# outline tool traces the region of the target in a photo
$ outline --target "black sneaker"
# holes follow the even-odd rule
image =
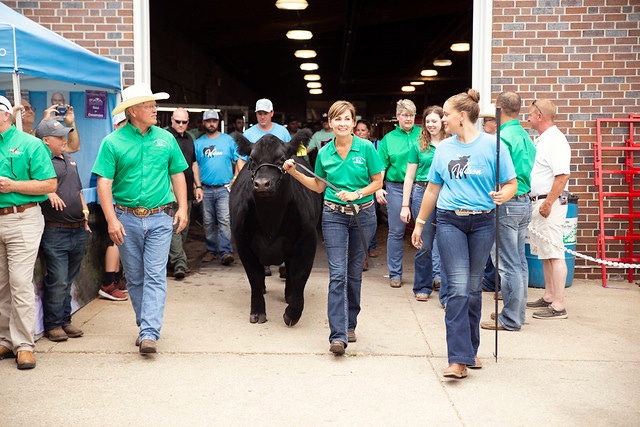
[[[566,309],[559,311],[555,310],[550,304],[546,309],[539,311],[533,313],[533,318],[540,319],[567,319],[568,315]]]
[[[185,269],[181,267],[177,267],[174,272],[174,278],[178,280],[181,280],[185,278],[186,273]]]
[[[527,302],[526,304],[526,308],[545,308],[549,307],[552,303],[545,301],[542,297],[537,300],[532,302]]]

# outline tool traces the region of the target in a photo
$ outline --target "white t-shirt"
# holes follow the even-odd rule
[[[531,196],[547,195],[551,189],[556,176],[566,174],[570,174],[571,150],[568,141],[562,132],[554,125],[543,132],[534,142],[536,146],[536,155],[534,164],[531,174]],[[568,180],[564,190],[568,190]]]

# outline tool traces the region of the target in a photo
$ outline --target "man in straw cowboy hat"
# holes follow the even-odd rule
[[[169,132],[156,126],[157,120],[157,100],[170,98],[166,92],[152,93],[148,84],[136,84],[122,90],[122,102],[112,111],[113,116],[124,111],[128,120],[127,124],[104,138],[92,171],[98,176],[97,185],[98,196],[108,225],[109,236],[120,247],[121,259],[126,277],[129,293],[140,331],[136,343],[141,353],[157,353],[156,342],[160,337],[166,294],[166,266],[174,224],[178,234],[188,222],[186,184],[183,172],[188,166],[176,140]],[[174,213],[171,207],[176,200],[179,208]]]

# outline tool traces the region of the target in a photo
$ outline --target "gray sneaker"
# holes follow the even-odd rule
[[[568,318],[568,315],[566,309],[559,311],[555,310],[550,304],[546,309],[539,311],[533,313],[533,318],[540,319],[564,319]]]
[[[545,301],[542,297],[537,300],[532,302],[527,302],[526,304],[526,308],[545,308],[549,307],[552,303]]]
[[[399,288],[402,286],[402,282],[400,278],[394,278],[390,280],[390,287],[395,288]]]

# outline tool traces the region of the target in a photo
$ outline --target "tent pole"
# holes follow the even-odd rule
[[[12,74],[12,76],[14,99],[13,106],[17,105],[21,103],[21,96],[19,76],[17,70]],[[15,121],[17,129],[21,131],[23,130],[22,119],[22,110],[18,110],[15,117]]]

